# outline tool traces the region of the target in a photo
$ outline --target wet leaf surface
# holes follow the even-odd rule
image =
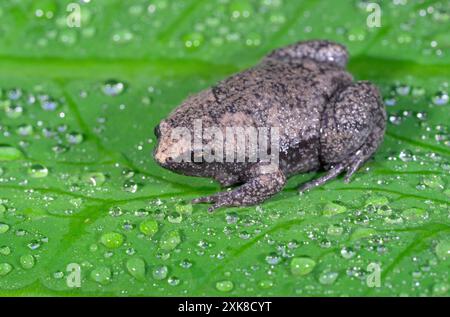
[[[420,4],[404,1],[384,2],[381,28],[367,28],[366,1],[331,2],[327,1],[262,1],[240,0],[206,1],[98,1],[81,4],[81,28],[69,28],[66,23],[68,1],[7,1],[0,3],[0,241],[0,295],[194,295],[355,295],[450,295],[449,130],[448,71],[450,66],[449,47],[449,9],[447,1],[431,1]],[[258,207],[223,209],[209,215],[206,206],[188,204],[190,199],[220,190],[217,184],[209,180],[180,176],[156,166],[151,154],[155,143],[153,127],[186,97],[235,72],[257,63],[264,54],[279,46],[310,38],[326,38],[346,44],[352,56],[349,67],[356,78],[372,80],[381,88],[390,118],[384,143],[373,160],[364,166],[349,185],[339,179],[299,196],[295,187],[318,174],[299,175],[289,180],[286,190]],[[80,287],[73,287],[73,266],[81,271]],[[381,272],[380,288],[369,283],[378,267]]]

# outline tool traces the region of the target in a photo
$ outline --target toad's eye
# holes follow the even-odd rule
[[[154,132],[155,136],[159,139],[161,135],[160,129],[160,125],[159,124],[154,128]]]

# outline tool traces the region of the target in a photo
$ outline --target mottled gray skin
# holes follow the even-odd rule
[[[318,40],[302,42],[276,50],[264,58],[262,62],[254,67],[232,76],[214,86],[188,98],[155,128],[159,142],[155,152],[155,159],[161,166],[186,175],[212,177],[224,187],[240,184],[234,189],[206,197],[194,199],[194,203],[212,203],[210,211],[223,206],[242,206],[260,203],[280,191],[285,184],[287,178],[295,174],[325,169],[324,175],[299,187],[301,192],[323,184],[344,172],[346,182],[374,153],[382,141],[385,129],[386,113],[377,88],[369,82],[353,82],[353,78],[345,69],[348,57],[345,47],[331,42]],[[174,150],[174,145],[170,135],[173,128],[181,126],[191,128],[195,119],[203,119],[203,127],[216,126],[223,128],[227,126],[277,126],[280,132],[280,151],[279,166],[270,173],[262,172],[263,162],[243,163],[197,163],[191,162],[175,163],[173,157],[168,157],[169,150]]]

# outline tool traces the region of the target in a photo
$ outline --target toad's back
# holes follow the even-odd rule
[[[280,132],[280,153],[281,163],[289,164],[288,160],[297,161],[297,155],[318,157],[313,151],[317,151],[318,146],[314,143],[318,142],[321,116],[326,102],[336,90],[346,86],[352,82],[352,76],[343,69],[328,63],[318,63],[312,60],[305,59],[300,62],[285,62],[268,58],[257,66],[226,79],[213,88],[212,92],[216,101],[213,109],[206,109],[210,114],[218,119],[216,123],[226,123],[226,125],[241,124],[240,120],[229,120],[231,118],[246,118],[244,124],[259,127],[278,127]],[[294,170],[309,170],[311,166],[300,167],[296,166]],[[223,120],[225,116],[228,120]]]

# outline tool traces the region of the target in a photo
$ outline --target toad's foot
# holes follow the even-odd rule
[[[286,181],[284,174],[278,169],[275,171],[258,175],[251,178],[244,184],[230,191],[222,192],[209,196],[197,198],[192,201],[192,203],[214,203],[207,211],[211,212],[220,207],[243,206],[258,204],[280,191],[283,187]]]
[[[298,190],[300,192],[304,192],[309,190],[315,187],[322,185],[331,180],[335,178],[345,171],[344,182],[350,182],[351,178],[366,161],[371,158],[371,157],[376,150],[378,146],[376,142],[368,142],[361,147],[351,158],[333,166],[328,170],[326,174],[318,178],[301,185]],[[371,136],[369,136],[370,141]]]

